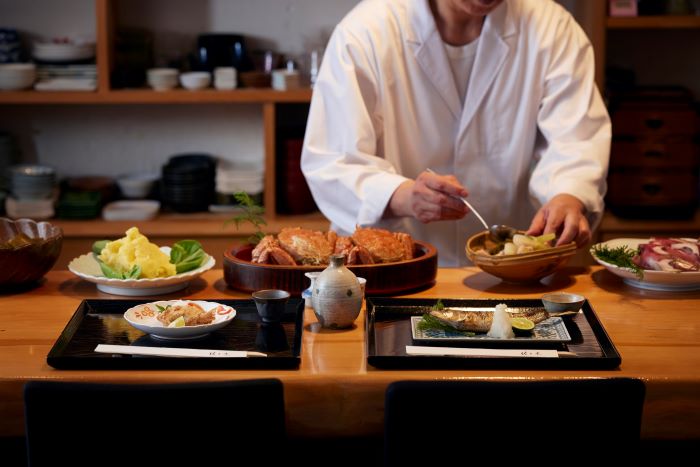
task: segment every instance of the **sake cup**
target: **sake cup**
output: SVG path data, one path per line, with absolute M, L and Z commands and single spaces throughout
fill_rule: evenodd
M 290 295 L 287 291 L 274 289 L 266 289 L 257 291 L 252 294 L 252 297 L 255 302 L 258 313 L 263 323 L 276 323 L 280 321 L 284 313 L 286 305 Z

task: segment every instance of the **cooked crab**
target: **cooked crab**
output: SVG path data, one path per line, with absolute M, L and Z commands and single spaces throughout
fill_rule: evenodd
M 252 262 L 255 263 L 269 264 L 290 265 L 296 265 L 294 258 L 291 255 L 281 248 L 280 243 L 271 234 L 264 237 L 252 251 Z
M 281 247 L 293 257 L 297 264 L 315 265 L 328 264 L 330 255 L 333 253 L 333 246 L 337 237 L 336 233 L 332 231 L 325 234 L 319 231 L 313 231 L 301 228 L 283 228 L 278 235 L 278 240 Z
M 383 263 L 394 262 L 413 258 L 413 241 L 410 235 L 404 233 L 392 232 L 382 229 L 357 227 L 352 236 L 353 243 L 358 248 L 357 253 L 360 258 L 365 254 L 362 250 L 366 250 L 374 263 Z
M 359 264 L 375 264 L 369 251 L 365 247 L 354 245 L 352 239 L 349 237 L 338 237 L 335 246 L 334 253 L 345 255 L 347 259 L 346 263 L 350 265 Z

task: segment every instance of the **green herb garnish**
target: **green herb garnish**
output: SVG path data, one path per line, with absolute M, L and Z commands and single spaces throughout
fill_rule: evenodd
M 165 311 L 171 307 L 171 305 L 168 305 L 164 307 L 157 304 L 155 305 L 157 308 L 159 313 L 161 313 Z
M 445 307 L 441 300 L 442 299 L 438 299 L 436 303 L 436 304 L 431 307 L 431 310 L 438 311 L 440 311 L 444 309 Z
M 135 264 L 130 271 L 121 272 L 112 268 L 103 262 L 98 258 L 96 258 L 99 265 L 104 276 L 108 278 L 119 279 L 138 279 L 141 274 L 141 267 Z
M 611 248 L 606 245 L 596 245 L 592 247 L 592 253 L 600 260 L 614 265 L 620 267 L 629 269 L 633 271 L 639 279 L 643 279 L 643 269 L 635 263 L 633 262 L 633 258 L 637 255 L 636 251 L 625 245 L 613 248 Z
M 241 223 L 250 223 L 255 227 L 256 232 L 248 238 L 248 242 L 255 245 L 266 235 L 260 227 L 267 224 L 263 216 L 264 212 L 264 208 L 256 204 L 254 200 L 245 192 L 238 192 L 233 195 L 240 205 L 244 212 L 226 221 L 225 226 L 231 222 L 235 223 L 237 229 L 240 228 Z
M 436 318 L 427 313 L 422 315 L 421 321 L 417 323 L 417 328 L 421 330 L 434 329 L 438 329 L 452 332 L 460 334 L 466 336 L 473 336 L 476 334 L 473 332 L 465 331 L 461 331 L 443 323 Z

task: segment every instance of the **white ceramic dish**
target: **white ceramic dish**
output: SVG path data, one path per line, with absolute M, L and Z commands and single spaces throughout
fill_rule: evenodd
M 159 178 L 159 174 L 139 173 L 121 175 L 117 179 L 117 184 L 124 197 L 129 198 L 144 198 L 149 195 L 155 183 Z
M 105 277 L 92 253 L 88 253 L 75 258 L 69 263 L 68 268 L 74 274 L 82 279 L 96 284 L 98 290 L 109 294 L 129 296 L 137 296 L 158 295 L 170 293 L 186 288 L 190 282 L 215 265 L 215 259 L 209 255 L 202 266 L 194 270 L 164 278 L 142 279 L 114 279 Z M 170 255 L 170 247 L 159 247 L 166 254 Z
M 180 82 L 183 87 L 189 90 L 199 90 L 204 89 L 210 86 L 211 82 L 211 74 L 207 72 L 188 72 L 180 74 Z
M 641 279 L 630 269 L 617 266 L 606 262 L 598 258 L 591 248 L 590 253 L 597 262 L 605 267 L 612 273 L 621 277 L 625 283 L 635 287 L 652 290 L 667 291 L 683 291 L 700 290 L 700 272 L 672 272 L 645 270 Z M 605 245 L 611 248 L 616 248 L 624 245 L 634 250 L 638 249 L 638 244 L 647 243 L 652 239 L 630 238 L 619 238 L 600 243 L 593 246 Z
M 63 43 L 39 42 L 34 44 L 32 55 L 35 59 L 50 62 L 58 62 L 84 60 L 95 57 L 95 43 L 84 43 L 80 44 L 70 43 Z
M 0 64 L 0 90 L 22 90 L 32 87 L 36 79 L 36 65 L 29 63 L 12 63 L 8 64 Z
M 418 325 L 422 320 L 422 316 L 412 316 L 411 321 L 412 337 L 415 341 L 435 343 L 442 342 L 480 343 L 482 342 L 499 343 L 528 342 L 546 342 L 550 343 L 559 342 L 571 342 L 571 337 L 561 317 L 551 317 L 537 324 L 530 335 L 522 336 L 517 335 L 513 338 L 507 339 L 491 338 L 485 333 L 476 333 L 472 336 L 466 336 L 458 331 L 454 331 L 439 329 L 421 329 Z
M 229 324 L 236 314 L 236 310 L 229 306 L 213 302 L 194 300 L 170 300 L 168 301 L 159 301 L 138 305 L 127 310 L 124 314 L 125 320 L 135 328 L 150 335 L 155 338 L 167 340 L 178 339 L 194 339 L 203 337 Z M 157 319 L 160 309 L 169 305 L 195 303 L 206 311 L 215 310 L 213 323 L 202 325 L 175 327 L 168 327 Z
M 160 202 L 155 200 L 130 200 L 126 201 L 118 201 L 109 203 L 103 208 L 102 215 L 104 219 L 109 221 L 128 220 L 148 220 L 153 218 L 158 214 L 160 207 Z

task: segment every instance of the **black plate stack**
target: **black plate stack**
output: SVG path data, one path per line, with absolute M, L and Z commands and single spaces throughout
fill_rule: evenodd
M 164 204 L 175 211 L 184 213 L 188 212 L 207 211 L 215 198 L 215 185 L 216 159 L 210 155 L 202 154 L 184 154 L 171 157 L 166 165 L 162 167 L 161 194 Z

